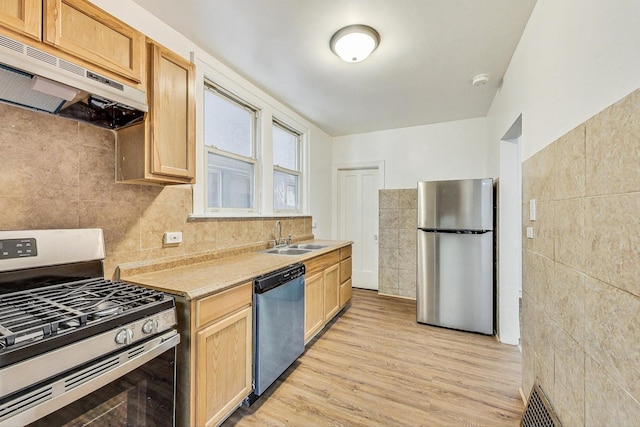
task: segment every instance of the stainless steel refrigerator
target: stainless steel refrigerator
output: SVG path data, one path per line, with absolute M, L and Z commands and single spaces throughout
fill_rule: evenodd
M 494 333 L 494 277 L 493 263 L 494 229 L 493 179 L 475 179 L 469 180 L 418 182 L 417 277 L 417 322 L 490 335 Z

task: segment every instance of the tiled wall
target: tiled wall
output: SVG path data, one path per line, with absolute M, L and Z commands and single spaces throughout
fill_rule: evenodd
M 382 294 L 400 296 L 416 299 L 416 238 L 417 216 L 417 189 L 396 189 L 394 190 L 379 190 L 379 287 L 378 292 Z
M 273 238 L 273 227 L 277 218 L 230 219 L 187 221 L 188 216 L 191 211 L 192 194 L 190 186 L 169 187 L 123 184 L 115 184 L 115 136 L 113 132 L 77 122 L 0 103 L 0 230 L 95 227 L 104 229 L 107 254 L 104 276 L 111 277 L 116 266 L 121 263 L 195 254 L 263 243 Z M 311 236 L 311 217 L 282 219 L 283 235 L 291 234 L 295 237 Z M 161 243 L 165 231 L 183 231 L 183 244 L 176 247 L 166 247 Z
M 636 91 L 593 117 L 526 161 L 523 166 L 523 227 L 534 227 L 535 239 L 528 239 L 523 235 L 523 389 L 527 395 L 536 377 L 565 425 L 612 426 L 640 425 L 640 262 L 640 91 Z M 529 221 L 529 199 L 537 199 L 538 221 Z

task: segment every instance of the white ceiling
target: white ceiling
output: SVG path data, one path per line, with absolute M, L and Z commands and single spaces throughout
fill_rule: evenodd
M 485 116 L 533 8 L 534 0 L 184 0 L 133 0 L 239 73 L 334 136 L 458 120 Z M 356 64 L 344 62 L 329 50 L 329 40 L 338 29 L 351 24 L 364 24 L 374 27 L 381 36 L 380 47 L 366 60 Z M 471 83 L 472 76 L 488 73 L 491 78 L 486 86 L 474 87 Z

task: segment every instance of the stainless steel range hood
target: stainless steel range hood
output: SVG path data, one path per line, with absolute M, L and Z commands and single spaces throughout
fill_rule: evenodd
M 102 127 L 116 129 L 143 121 L 147 109 L 145 92 L 117 82 L 98 73 L 0 34 L 0 101 L 87 122 Z

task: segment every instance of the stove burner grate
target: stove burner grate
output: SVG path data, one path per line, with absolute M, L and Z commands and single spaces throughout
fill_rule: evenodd
M 101 278 L 72 282 L 0 295 L 0 350 L 22 343 L 35 341 L 54 335 L 63 333 L 108 318 L 119 315 L 127 311 L 163 300 L 165 295 L 161 292 L 120 282 L 112 282 Z

